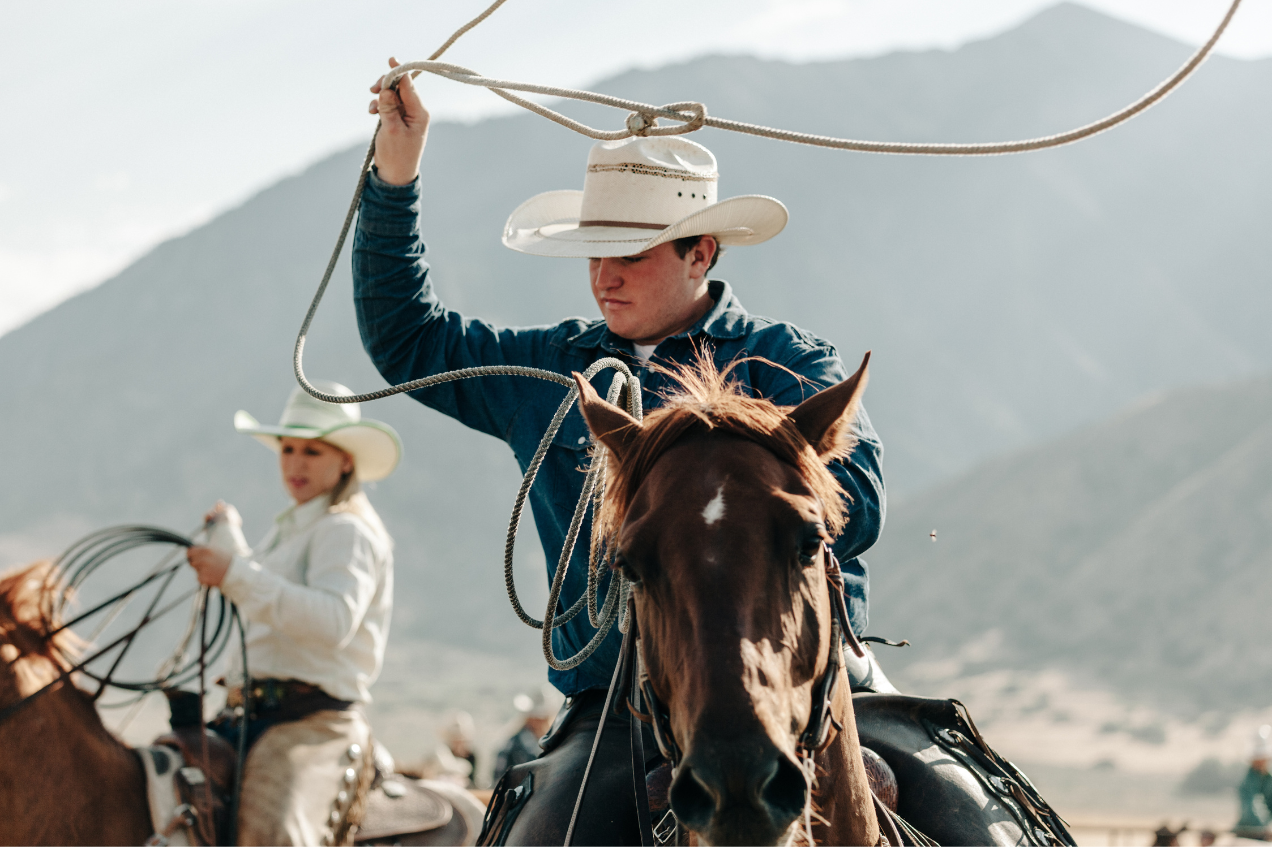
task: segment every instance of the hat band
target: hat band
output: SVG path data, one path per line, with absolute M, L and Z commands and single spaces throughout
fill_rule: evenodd
M 615 227 L 660 230 L 666 229 L 671 224 L 664 224 L 607 220 L 581 220 L 578 225 L 580 228 L 585 227 Z
M 716 182 L 718 178 L 718 172 L 694 172 L 679 168 L 673 168 L 645 163 L 625 162 L 626 163 L 603 164 L 599 163 L 589 164 L 587 168 L 588 173 L 616 172 L 647 176 L 651 176 L 689 181 Z

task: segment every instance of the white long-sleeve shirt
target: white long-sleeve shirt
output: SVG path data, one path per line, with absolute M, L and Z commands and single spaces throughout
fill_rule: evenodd
M 329 512 L 329 500 L 325 495 L 283 512 L 250 557 L 235 555 L 220 588 L 225 596 L 237 604 L 247 623 L 248 671 L 253 678 L 293 679 L 315 685 L 337 699 L 370 703 L 369 688 L 379 674 L 383 661 L 391 614 L 393 581 L 391 540 L 356 514 L 348 511 Z M 243 676 L 238 650 L 232 652 L 228 678 L 238 685 Z

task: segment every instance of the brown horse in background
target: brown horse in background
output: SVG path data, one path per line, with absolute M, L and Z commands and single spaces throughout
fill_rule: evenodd
M 668 713 L 671 732 L 682 755 L 670 792 L 671 809 L 702 842 L 714 844 L 778 844 L 802 824 L 810 801 L 813 840 L 826 844 L 879 844 L 880 832 L 863 763 L 847 677 L 840 678 L 830 710 L 835 730 L 828 745 L 815 754 L 811 793 L 796 747 L 815 707 L 814 688 L 832 660 L 832 608 L 825 573 L 827 546 L 846 520 L 840 487 L 825 465 L 852 450 L 848 433 L 867 381 L 868 355 L 856 375 L 789 410 L 746 395 L 704 356 L 695 366 L 674 371 L 682 390 L 640 422 L 603 400 L 576 374 L 583 414 L 596 437 L 610 452 L 606 493 L 595 526 L 595 539 L 617 538 L 615 564 L 632 582 L 639 648 L 654 692 Z
M 44 620 L 45 596 L 58 589 L 48 562 L 40 562 L 0 577 L 0 712 L 53 682 L 50 688 L 0 722 L 0 844 L 142 844 L 152 833 L 143 766 L 135 754 L 104 727 L 90 697 L 74 685 L 62 656 L 75 654 L 75 637 L 67 630 L 53 634 L 58 622 Z

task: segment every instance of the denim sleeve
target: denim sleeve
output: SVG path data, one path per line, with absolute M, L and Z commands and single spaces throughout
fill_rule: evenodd
M 886 493 L 882 472 L 883 447 L 863 406 L 851 427 L 856 444 L 850 456 L 829 465 L 847 495 L 848 522 L 832 545 L 843 571 L 851 625 L 855 633 L 863 633 L 868 623 L 868 568 L 861 555 L 879 539 L 886 513 Z M 838 353 L 830 345 L 802 346 L 801 352 L 783 365 L 821 389 L 840 383 L 848 376 Z M 778 368 L 763 368 L 770 374 L 771 388 L 758 385 L 764 395 L 779 405 L 795 406 L 813 393 L 813 389 Z
M 446 309 L 435 294 L 419 226 L 420 183 L 396 187 L 380 180 L 373 170 L 367 177 L 355 233 L 352 266 L 355 310 L 362 343 L 381 375 L 392 385 L 450 370 L 500 364 L 549 367 L 548 328 L 499 328 Z M 530 379 L 496 375 L 452 382 L 411 393 L 415 399 L 477 430 L 507 440 L 512 419 L 532 388 Z

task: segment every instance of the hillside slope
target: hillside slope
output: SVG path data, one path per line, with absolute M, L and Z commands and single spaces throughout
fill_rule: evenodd
M 1185 711 L 1265 706 L 1272 697 L 1272 654 L 1266 649 L 1268 608 L 1272 607 L 1272 376 L 1220 387 L 1186 389 L 1146 401 L 1109 420 L 1043 446 L 994 461 L 894 509 L 883 541 L 873 552 L 872 630 L 914 641 L 913 649 L 886 652 L 887 665 L 901 671 L 917 662 L 956 661 L 965 675 L 992 667 L 1060 667 L 1102 684 Z

